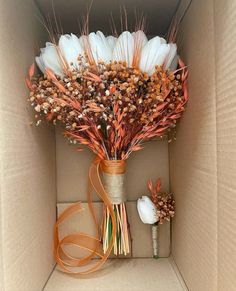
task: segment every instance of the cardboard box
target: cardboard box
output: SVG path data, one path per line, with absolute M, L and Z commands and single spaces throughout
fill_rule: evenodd
M 190 76 L 189 81 L 190 99 L 187 110 L 178 127 L 177 141 L 169 146 L 166 140 L 149 142 L 144 150 L 133 155 L 128 161 L 127 181 L 128 207 L 134 227 L 134 259 L 117 260 L 102 271 L 83 279 L 69 276 L 55 270 L 52 248 L 52 231 L 56 216 L 68 204 L 80 200 L 86 204 L 86 187 L 88 167 L 94 156 L 87 150 L 78 154 L 66 143 L 59 132 L 48 126 L 34 127 L 29 124 L 33 119 L 33 113 L 26 101 L 28 92 L 23 82 L 28 68 L 34 59 L 36 48 L 44 46 L 47 36 L 40 22 L 36 16 L 48 10 L 52 1 L 43 0 L 31 1 L 8 0 L 0 2 L 0 189 L 0 291 L 45 291 L 108 290 L 168 290 L 225 291 L 236 290 L 236 234 L 234 225 L 236 209 L 236 161 L 235 146 L 236 142 L 235 117 L 236 106 L 235 97 L 235 48 L 236 36 L 235 21 L 236 1 L 202 0 L 184 1 L 126 1 L 127 11 L 132 11 L 137 3 L 147 13 L 150 33 L 154 35 L 166 31 L 174 11 L 182 17 L 179 35 L 180 54 L 189 67 Z M 162 257 L 169 257 L 156 261 L 151 259 L 152 252 L 149 234 L 150 228 L 138 222 L 135 205 L 137 198 L 147 192 L 146 179 L 161 177 L 164 191 L 172 190 L 176 199 L 176 216 L 173 222 L 171 239 L 169 223 L 162 226 L 159 239 Z M 106 29 L 104 14 L 106 9 L 117 13 L 120 2 L 97 0 L 91 13 L 91 29 Z M 76 0 L 62 1 L 56 0 L 55 3 L 66 29 L 77 31 L 72 19 L 80 8 Z M 81 227 L 92 232 L 93 229 L 84 213 L 81 221 L 78 217 L 62 226 L 62 234 Z M 101 206 L 99 200 L 95 199 L 98 211 Z M 81 1 L 81 12 L 86 3 Z

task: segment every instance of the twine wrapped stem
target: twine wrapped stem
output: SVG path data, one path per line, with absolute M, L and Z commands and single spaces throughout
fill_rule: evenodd
M 114 254 L 119 255 L 123 254 L 126 255 L 130 252 L 129 239 L 128 223 L 125 202 L 125 160 L 105 160 L 101 162 L 101 168 L 103 179 L 104 187 L 108 195 L 108 197 L 113 207 L 114 213 L 115 213 L 117 230 L 114 242 Z M 111 238 L 112 223 L 109 209 L 106 207 L 104 207 L 103 220 L 103 250 L 105 254 Z
M 159 250 L 158 239 L 158 224 L 153 224 L 151 228 L 152 233 L 152 237 L 153 251 L 153 258 L 157 258 L 156 259 L 159 257 L 158 254 Z

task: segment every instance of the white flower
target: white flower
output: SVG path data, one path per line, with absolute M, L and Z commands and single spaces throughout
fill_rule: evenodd
M 157 210 L 154 204 L 149 197 L 145 196 L 142 196 L 142 198 L 138 199 L 137 204 L 137 208 L 140 218 L 144 224 L 152 224 L 156 223 L 158 219 L 157 214 Z
M 70 34 L 64 34 L 66 35 L 62 35 L 59 40 L 59 48 L 62 55 L 65 59 L 68 65 L 73 68 L 79 68 L 78 58 L 79 56 L 83 56 L 84 52 L 82 47 L 80 39 L 75 35 L 74 34 L 68 35 Z
M 113 53 L 112 60 L 115 61 L 125 61 L 128 67 L 131 67 L 133 62 L 134 48 L 134 39 L 133 35 L 129 32 L 127 31 L 125 31 L 119 36 L 114 48 Z
M 170 49 L 165 61 L 164 69 L 168 69 L 175 70 L 177 66 L 178 62 L 177 51 L 177 45 L 173 43 L 169 43 Z
M 97 31 L 96 35 L 94 32 L 93 32 L 89 34 L 89 42 L 91 51 L 94 59 L 97 64 L 99 62 L 97 61 L 102 61 L 106 63 L 108 63 L 111 61 L 112 57 L 112 50 L 110 45 L 107 39 L 101 31 Z
M 179 55 L 176 54 L 168 69 L 172 71 L 175 71 L 177 69 L 179 61 Z
M 155 66 L 162 66 L 164 63 L 170 51 L 170 44 L 166 44 L 166 41 L 162 38 L 161 38 L 157 36 L 149 40 L 143 48 L 141 53 L 141 57 L 139 66 L 141 70 L 141 71 L 146 72 L 150 75 L 152 75 L 153 74 L 155 70 Z
M 145 34 L 142 30 L 138 30 L 138 31 L 132 33 L 133 38 L 134 36 L 134 41 L 136 46 L 140 44 L 140 48 L 143 48 L 148 42 L 148 40 Z
M 64 75 L 63 69 L 65 66 L 65 61 L 71 70 L 74 68 L 79 69 L 80 63 L 78 60 L 79 55 L 83 57 L 86 51 L 91 64 L 94 60 L 97 65 L 100 60 L 107 64 L 111 61 L 118 61 L 126 62 L 128 67 L 139 67 L 141 71 L 152 75 L 155 71 L 155 66 L 161 66 L 165 69 L 176 70 L 178 63 L 177 46 L 173 43 L 167 44 L 165 39 L 157 36 L 149 40 L 149 42 L 145 34 L 141 29 L 137 31 L 132 33 L 128 31 L 125 31 L 117 38 L 111 35 L 106 37 L 104 35 L 101 31 L 93 32 L 86 36 L 84 35 L 79 38 L 73 34 L 65 34 L 60 37 L 58 46 L 48 42 L 45 48 L 41 49 L 41 54 L 35 58 L 37 64 L 41 71 L 45 74 L 45 68 L 49 68 L 58 76 L 63 77 Z
M 40 56 L 36 56 L 35 59 L 36 62 L 38 66 L 42 73 L 45 73 L 45 65 L 43 61 L 41 54 Z
M 108 44 L 109 44 L 112 51 L 113 52 L 117 39 L 117 38 L 111 35 L 106 37 Z
M 55 45 L 49 42 L 47 42 L 46 45 L 46 47 L 41 49 L 41 53 L 40 56 L 35 58 L 36 62 L 41 70 L 44 74 L 45 68 L 49 68 L 50 69 L 57 75 L 61 77 L 64 75 L 60 60 L 57 49 Z

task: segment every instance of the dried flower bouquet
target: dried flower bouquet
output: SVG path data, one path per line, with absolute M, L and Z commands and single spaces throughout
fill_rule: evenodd
M 133 151 L 137 151 L 143 148 L 143 143 L 151 138 L 162 137 L 175 129 L 177 120 L 181 117 L 188 99 L 187 84 L 188 72 L 184 64 L 177 55 L 177 46 L 170 37 L 169 42 L 158 36 L 148 40 L 142 29 L 138 29 L 134 32 L 124 31 L 118 36 L 106 36 L 101 32 L 84 33 L 79 37 L 73 34 L 60 35 L 58 42 L 53 36 L 51 43 L 46 43 L 46 47 L 42 49 L 40 54 L 35 60 L 43 75 L 35 76 L 33 64 L 31 67 L 26 82 L 30 90 L 29 100 L 35 111 L 36 125 L 40 124 L 43 119 L 55 125 L 59 125 L 63 128 L 64 134 L 72 143 L 86 145 L 98 156 L 97 163 L 103 173 L 105 192 L 101 185 L 95 188 L 105 193 L 103 200 L 105 204 L 102 232 L 103 251 L 106 258 L 113 248 L 115 254 L 126 254 L 130 252 L 128 226 L 123 185 L 123 179 L 125 171 L 125 161 Z M 57 255 L 57 261 L 63 265 Z

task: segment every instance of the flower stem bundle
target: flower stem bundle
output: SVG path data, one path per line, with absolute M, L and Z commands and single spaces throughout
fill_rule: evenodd
M 120 203 L 122 204 L 117 204 L 113 205 L 113 209 L 115 214 L 116 220 L 117 230 L 117 234 L 115 238 L 114 244 L 114 248 L 113 250 L 115 255 L 119 255 L 123 254 L 125 255 L 129 254 L 130 250 L 129 237 L 127 221 L 127 217 L 125 203 Z M 103 209 L 105 211 L 103 223 L 103 249 L 104 253 L 107 251 L 111 237 L 111 235 L 112 223 L 110 214 L 107 208 Z

